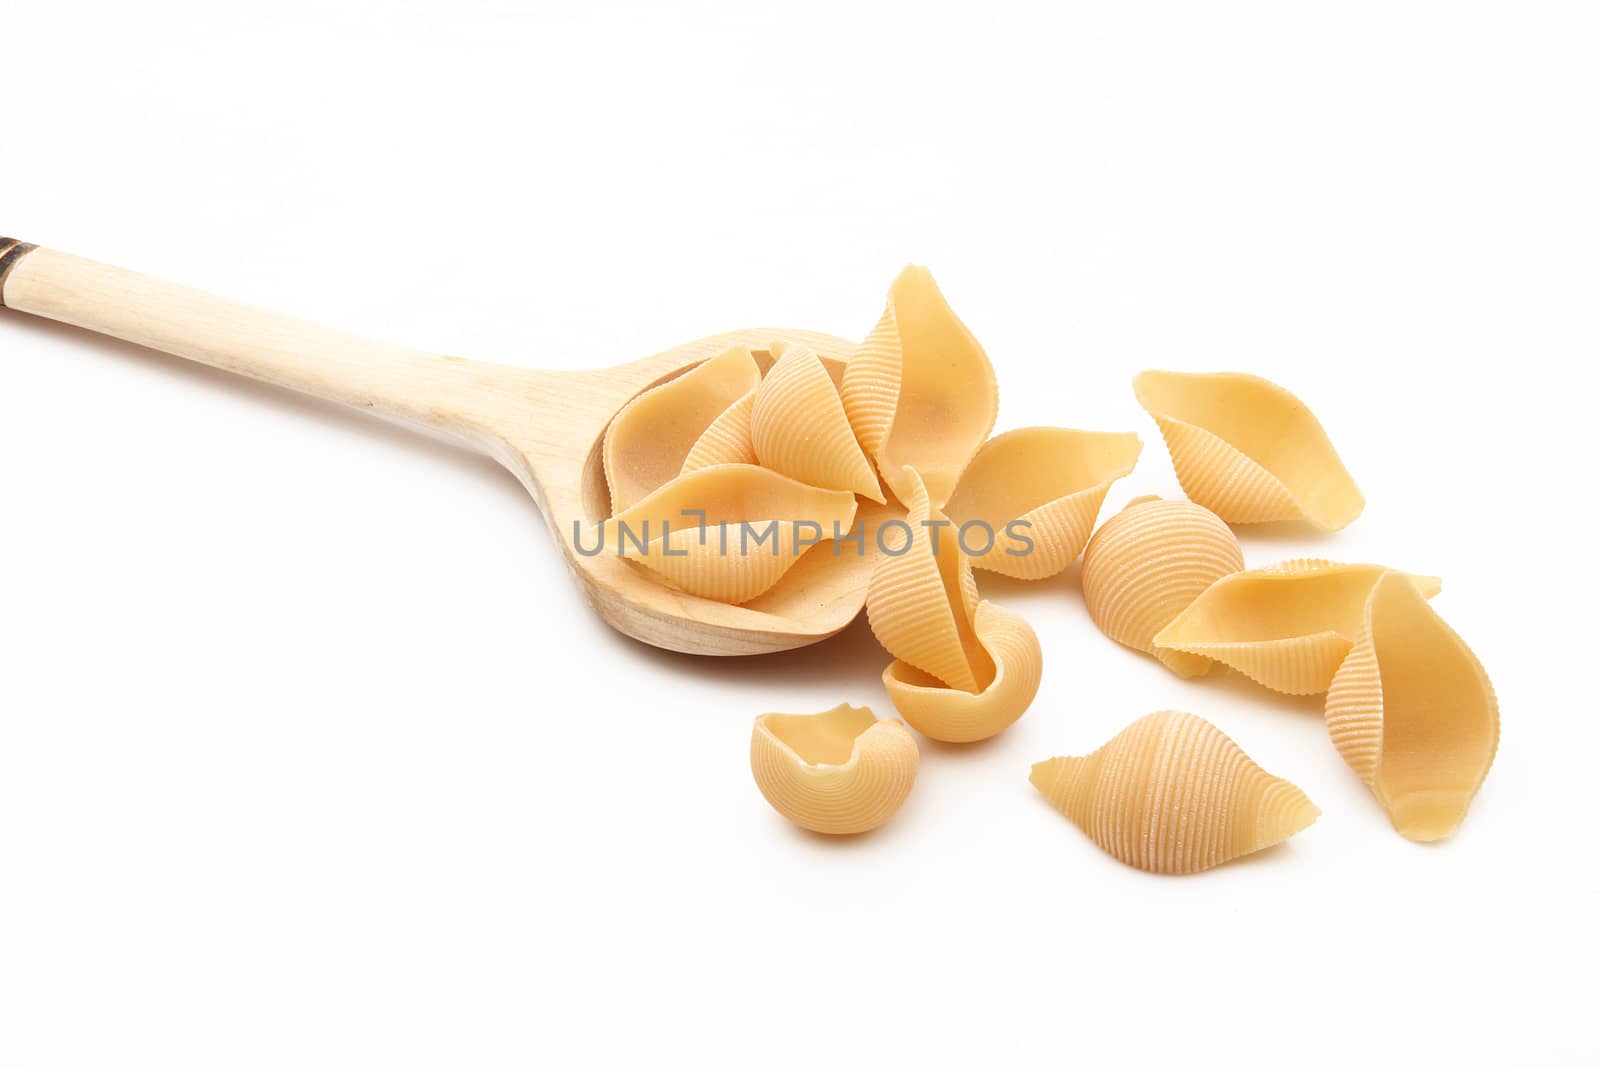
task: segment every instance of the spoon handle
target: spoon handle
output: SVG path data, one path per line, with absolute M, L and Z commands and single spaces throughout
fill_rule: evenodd
M 434 431 L 477 450 L 486 447 L 477 412 L 492 373 L 490 366 L 372 341 L 133 272 L 6 238 L 0 238 L 0 306 L 62 322 Z

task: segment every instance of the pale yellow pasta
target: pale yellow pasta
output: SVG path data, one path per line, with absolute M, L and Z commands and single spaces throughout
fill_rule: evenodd
M 776 361 L 755 391 L 750 420 L 751 439 L 760 464 L 809 484 L 858 493 L 882 504 L 885 499 L 872 465 L 856 440 L 837 389 L 822 361 L 808 348 L 776 341 L 771 349 Z
M 625 510 L 681 472 L 685 460 L 699 437 L 727 408 L 760 383 L 760 369 L 748 347 L 735 347 L 634 398 L 618 412 L 608 427 L 602 443 L 603 468 L 610 491 L 613 515 Z
M 937 678 L 897 659 L 884 670 L 883 682 L 897 711 L 911 726 L 932 739 L 949 742 L 973 742 L 992 737 L 1012 725 L 1030 706 L 1041 682 L 1042 652 L 1035 632 L 1023 618 L 989 601 L 978 603 L 972 624 L 978 640 L 996 667 L 989 683 L 977 693 L 946 687 Z
M 1324 693 L 1353 644 L 1359 638 L 1366 601 L 1378 579 L 1390 569 L 1378 565 L 1342 563 L 1311 559 L 1290 561 L 1224 576 L 1201 594 L 1153 639 L 1156 647 L 1204 656 L 1229 666 L 1265 686 L 1289 695 Z M 1438 578 L 1411 575 L 1412 581 L 1427 598 L 1436 595 L 1441 586 Z
M 725 409 L 700 435 L 684 460 L 680 473 L 687 473 L 709 466 L 728 464 L 758 464 L 758 459 L 754 446 L 751 429 L 751 417 L 755 396 L 753 389 Z
M 1202 717 L 1166 710 L 1140 718 L 1088 757 L 1058 757 L 1033 765 L 1030 782 L 1098 846 L 1121 862 L 1150 872 L 1168 874 L 1197 873 L 1280 842 L 1312 824 L 1321 812 L 1298 787 L 1263 770 L 1220 730 Z
M 1143 445 L 1136 434 L 1095 432 L 1051 427 L 1029 427 L 998 435 L 983 445 L 964 472 L 944 511 L 957 526 L 975 567 L 1025 579 L 1041 579 L 1064 571 L 1083 550 L 1110 485 L 1133 470 Z
M 910 731 L 897 720 L 878 720 L 869 708 L 841 704 L 829 711 L 814 715 L 765 714 L 754 720 L 750 754 L 752 773 L 762 794 L 779 814 L 807 830 L 828 834 L 856 834 L 881 827 L 903 804 L 914 783 L 919 764 L 918 746 Z
M 1499 714 L 1495 692 L 1480 662 L 1460 637 L 1435 613 L 1411 579 L 1391 571 L 1379 578 L 1364 606 L 1361 636 L 1335 675 L 1326 699 L 1325 715 L 1330 736 L 1344 759 L 1373 791 L 1400 835 L 1419 842 L 1448 837 L 1459 825 L 1493 762 L 1499 741 Z
M 1216 662 L 1199 655 L 1155 647 L 1154 636 L 1215 581 L 1244 567 L 1242 553 L 1234 533 L 1212 513 L 1193 503 L 1142 496 L 1103 524 L 1085 547 L 1081 573 L 1083 597 L 1090 616 L 1102 632 L 1118 642 L 1152 655 L 1180 677 L 1197 677 L 1210 671 Z
M 943 508 L 961 473 L 993 428 L 998 404 L 994 372 L 981 346 L 950 308 L 926 268 L 906 267 L 892 285 L 883 318 L 845 367 L 841 391 L 843 403 L 858 440 L 895 496 L 909 507 L 912 490 L 905 469 L 917 470 L 934 508 Z
M 930 506 L 928 495 L 915 471 L 908 471 L 903 481 L 911 498 L 906 520 L 896 526 L 892 522 L 883 528 L 887 553 L 874 569 L 866 600 L 867 619 L 877 639 L 889 653 L 955 689 L 977 692 L 990 684 L 995 668 L 972 626 L 978 598 L 970 560 L 961 552 L 946 518 Z
M 1343 529 L 1361 513 L 1365 501 L 1318 420 L 1303 403 L 1286 390 L 1264 379 L 1241 373 L 1198 374 L 1148 370 L 1134 379 L 1138 402 L 1155 418 L 1169 449 L 1177 476 L 1187 496 L 1228 522 L 1242 524 L 1302 518 L 1326 530 Z
M 735 604 L 746 602 L 766 591 L 816 543 L 851 528 L 857 506 L 853 494 L 809 486 L 759 466 L 725 465 L 705 468 L 677 477 L 601 526 L 599 542 L 606 550 L 641 564 L 693 595 Z

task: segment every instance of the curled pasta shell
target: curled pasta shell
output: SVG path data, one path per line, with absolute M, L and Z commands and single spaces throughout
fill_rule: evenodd
M 1302 518 L 1323 529 L 1338 530 L 1352 523 L 1364 508 L 1364 498 L 1335 451 L 1321 424 L 1297 397 L 1270 381 L 1241 373 L 1197 374 L 1148 370 L 1134 378 L 1135 391 L 1140 404 L 1154 417 L 1167 443 L 1177 475 L 1186 495 L 1228 522 L 1242 524 Z
M 869 623 L 880 644 L 894 656 L 950 687 L 975 693 L 989 685 L 995 668 L 972 626 L 978 598 L 970 560 L 960 549 L 947 519 L 930 505 L 928 495 L 915 471 L 907 471 L 903 483 L 909 487 L 910 506 L 906 519 L 898 523 L 907 548 L 898 554 L 887 553 L 874 569 L 865 602 Z M 900 544 L 888 530 L 897 520 L 884 522 L 883 541 Z
M 857 439 L 897 498 L 909 506 L 912 489 L 904 470 L 909 466 L 919 472 L 933 507 L 940 509 L 949 498 L 963 469 L 991 432 L 997 412 L 997 388 L 993 369 L 982 347 L 953 312 L 925 267 L 907 266 L 892 284 L 884 316 L 845 367 L 841 391 L 843 403 Z
M 1480 662 L 1461 638 L 1434 612 L 1415 583 L 1391 571 L 1378 579 L 1365 605 L 1362 634 L 1334 678 L 1326 699 L 1325 717 L 1330 736 L 1344 759 L 1374 792 L 1399 834 L 1414 841 L 1431 841 L 1449 836 L 1457 828 L 1493 762 L 1499 739 L 1499 714 L 1495 692 Z
M 724 410 L 700 435 L 684 460 L 680 473 L 688 473 L 705 467 L 726 464 L 758 464 L 758 459 L 754 447 L 751 429 L 751 416 L 755 395 L 753 389 Z
M 964 531 L 961 535 L 974 566 L 1023 579 L 1041 579 L 1061 572 L 1081 553 L 1090 535 L 1101 505 L 1111 484 L 1133 470 L 1143 445 L 1136 434 L 1095 432 L 1051 427 L 1029 427 L 998 435 L 983 445 L 966 468 L 945 510 L 960 531 L 979 530 L 969 538 Z
M 885 500 L 872 466 L 854 436 L 837 389 L 819 357 L 806 347 L 778 342 L 772 346 L 776 361 L 755 392 L 750 420 L 753 448 L 761 464 L 809 484 L 854 492 L 880 503 Z
M 1361 631 L 1366 602 L 1377 580 L 1389 570 L 1380 565 L 1339 563 L 1322 560 L 1297 560 L 1226 575 L 1208 588 L 1154 638 L 1155 647 L 1202 655 L 1227 665 L 1267 687 L 1290 695 L 1324 693 Z M 1435 577 L 1410 576 L 1414 585 L 1426 597 L 1437 595 L 1441 582 Z
M 1021 617 L 987 600 L 977 605 L 973 624 L 977 638 L 995 665 L 994 676 L 986 687 L 976 693 L 945 687 L 935 677 L 897 659 L 884 670 L 883 682 L 897 711 L 913 728 L 933 739 L 949 742 L 974 742 L 994 736 L 1013 724 L 1030 706 L 1038 690 L 1042 672 L 1042 651 L 1032 627 Z
M 850 528 L 857 508 L 853 494 L 809 486 L 762 467 L 743 465 L 725 465 L 705 468 L 677 477 L 602 525 L 598 542 L 604 549 L 640 563 L 691 594 L 728 603 L 743 603 L 765 592 L 814 545 Z
M 1149 497 L 1137 498 L 1101 526 L 1085 548 L 1081 574 L 1084 602 L 1096 626 L 1113 640 L 1152 655 L 1180 677 L 1204 676 L 1215 664 L 1213 660 L 1185 652 L 1155 647 L 1154 637 L 1208 587 L 1223 576 L 1243 569 L 1243 556 L 1235 534 L 1218 518 L 1197 504 Z
M 687 457 L 699 437 L 728 407 L 759 384 L 760 368 L 748 347 L 735 347 L 634 398 L 618 412 L 608 427 L 602 443 L 602 461 L 615 515 L 625 510 L 680 473 Z
M 1194 874 L 1275 844 L 1311 825 L 1321 812 L 1298 787 L 1263 770 L 1217 727 L 1195 715 L 1165 710 L 1138 719 L 1094 753 L 1084 757 L 1060 757 L 1035 764 L 1029 777 L 1033 785 L 1102 849 L 1124 863 L 1153 873 Z
M 869 708 L 841 704 L 831 710 L 813 715 L 765 714 L 754 720 L 750 754 L 752 773 L 763 796 L 780 815 L 806 829 L 825 834 L 856 834 L 874 829 L 886 822 L 902 805 L 913 786 L 919 763 L 918 747 L 910 731 L 897 720 L 878 720 Z

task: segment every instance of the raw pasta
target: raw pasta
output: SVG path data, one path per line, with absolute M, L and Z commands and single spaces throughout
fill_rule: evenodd
M 837 389 L 820 359 L 807 347 L 774 343 L 775 363 L 755 391 L 749 431 L 760 464 L 812 485 L 855 492 L 881 503 L 885 500 L 872 465 L 856 441 Z
M 1392 571 L 1379 578 L 1365 604 L 1361 636 L 1332 681 L 1324 710 L 1330 736 L 1344 759 L 1374 792 L 1399 834 L 1416 842 L 1448 837 L 1462 821 L 1495 756 L 1499 738 L 1499 715 L 1495 692 L 1482 666 L 1463 640 L 1434 612 L 1412 580 Z
M 1216 662 L 1190 653 L 1155 647 L 1154 637 L 1213 582 L 1244 567 L 1242 553 L 1234 533 L 1212 513 L 1193 503 L 1144 496 L 1133 501 L 1102 525 L 1085 548 L 1081 574 L 1084 602 L 1095 624 L 1113 640 L 1152 655 L 1180 677 L 1199 677 L 1212 669 Z
M 703 431 L 690 450 L 683 463 L 680 473 L 687 473 L 709 466 L 725 464 L 757 464 L 758 460 L 752 439 L 751 418 L 755 395 L 753 390 L 730 405 Z
M 765 714 L 754 720 L 749 760 L 759 791 L 779 814 L 802 828 L 824 834 L 856 834 L 880 827 L 902 806 L 914 783 L 919 764 L 918 745 L 909 730 L 897 720 L 878 720 L 869 708 L 841 704 L 831 710 L 813 715 Z
M 1041 579 L 1062 572 L 1083 550 L 1110 485 L 1133 470 L 1143 445 L 1136 434 L 1099 432 L 1032 426 L 998 435 L 983 445 L 963 474 L 945 510 L 957 528 L 977 530 L 969 539 L 963 534 L 976 567 L 1024 579 Z M 1026 524 L 1013 533 L 1012 523 Z
M 1041 793 L 1106 852 L 1126 864 L 1155 873 L 1196 873 L 1275 844 L 1311 825 L 1321 812 L 1297 786 L 1264 771 L 1218 728 L 1202 718 L 1182 712 L 1164 710 L 1136 720 L 1097 751 L 1085 757 L 1060 757 L 1035 764 L 1029 779 Z
M 1343 660 L 1360 635 L 1366 602 L 1375 584 L 1389 569 L 1379 565 L 1339 563 L 1322 560 L 1296 560 L 1227 575 L 1208 588 L 1154 638 L 1155 647 L 1202 655 L 1225 664 L 1269 688 L 1294 696 L 1325 692 Z M 1414 585 L 1427 598 L 1437 594 L 1441 583 L 1436 577 L 1410 576 Z
M 1364 499 L 1319 422 L 1305 405 L 1285 389 L 1264 379 L 1240 373 L 1197 374 L 1147 370 L 1133 381 L 1138 402 L 1155 418 L 1168 446 L 1177 476 L 1187 496 L 1228 522 L 1242 524 L 1302 518 L 1323 529 L 1338 530 L 1350 524 L 1363 511 Z
M 927 736 L 945 742 L 974 742 L 994 736 L 1013 724 L 1030 706 L 1041 682 L 1042 652 L 1035 632 L 1023 618 L 987 600 L 978 603 L 972 623 L 978 640 L 995 665 L 993 679 L 977 693 L 945 687 L 937 678 L 897 659 L 884 670 L 883 682 L 896 709 L 913 728 Z

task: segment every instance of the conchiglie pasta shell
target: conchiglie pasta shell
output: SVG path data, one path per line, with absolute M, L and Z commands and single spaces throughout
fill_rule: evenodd
M 1298 787 L 1263 770 L 1220 730 L 1204 719 L 1182 712 L 1164 711 L 1142 717 L 1088 757 L 1058 757 L 1034 765 L 1029 781 L 1102 849 L 1124 863 L 1156 874 L 1197 873 L 1277 843 L 1314 823 L 1320 811 Z
M 1338 530 L 1350 524 L 1364 509 L 1364 499 L 1318 420 L 1297 397 L 1270 381 L 1241 373 L 1195 374 L 1148 370 L 1134 379 L 1138 402 L 1154 417 L 1167 443 L 1177 475 L 1186 495 L 1230 523 L 1245 524 L 1302 518 L 1323 529 Z
M 953 688 L 976 692 L 989 684 L 994 668 L 972 626 L 978 599 L 970 561 L 959 549 L 953 532 L 943 514 L 931 508 L 923 485 L 913 470 L 906 477 L 911 503 L 903 529 L 885 530 L 884 540 L 895 548 L 907 539 L 897 536 L 909 530 L 909 546 L 902 554 L 885 556 L 874 569 L 866 600 L 867 618 L 876 638 L 890 654 Z M 943 522 L 943 527 L 925 525 Z
M 1225 664 L 1269 688 L 1292 695 L 1324 693 L 1361 632 L 1366 602 L 1375 584 L 1389 569 L 1379 565 L 1342 563 L 1319 560 L 1296 560 L 1224 576 L 1201 594 L 1153 639 L 1156 647 L 1201 655 Z M 1412 582 L 1425 597 L 1432 597 L 1441 589 L 1438 578 L 1412 575 Z
M 975 693 L 944 687 L 937 678 L 897 659 L 884 670 L 883 682 L 897 711 L 914 728 L 928 737 L 947 742 L 974 742 L 994 736 L 1013 724 L 1030 706 L 1038 690 L 1042 672 L 1042 652 L 1035 632 L 1023 618 L 987 600 L 977 605 L 973 625 L 978 639 L 995 666 L 993 678 L 985 688 Z
M 902 806 L 914 783 L 919 764 L 918 746 L 909 730 L 897 720 L 877 720 L 870 709 L 843 704 L 817 715 L 762 715 L 756 719 L 752 733 L 750 757 L 753 776 L 764 797 L 779 814 L 805 829 L 824 834 L 856 834 L 880 827 Z
M 913 467 L 920 475 L 933 507 L 942 509 L 963 470 L 992 430 L 997 410 L 997 389 L 993 369 L 984 351 L 963 323 L 955 316 L 925 267 L 907 267 L 892 284 L 884 317 L 845 367 L 840 394 L 855 435 L 896 497 L 910 507 L 911 488 L 904 469 Z
M 1243 568 L 1243 557 L 1236 536 L 1219 518 L 1196 504 L 1139 497 L 1101 526 L 1085 548 L 1081 574 L 1084 601 L 1093 621 L 1109 638 L 1152 655 L 1180 677 L 1199 677 L 1214 668 L 1215 661 L 1185 652 L 1155 647 L 1154 637 L 1213 582 Z
M 976 567 L 1024 579 L 1043 579 L 1065 570 L 1084 548 L 1109 487 L 1134 468 L 1143 445 L 1136 434 L 1095 432 L 1051 427 L 1029 427 L 998 435 L 983 445 L 961 477 L 945 511 L 960 530 L 974 524 L 976 532 L 964 541 Z M 992 544 L 982 538 L 985 530 L 992 532 Z M 1022 524 L 1019 533 L 1013 531 L 1013 523 Z
M 1459 825 L 1494 760 L 1499 740 L 1499 711 L 1494 690 L 1480 662 L 1461 638 L 1433 610 L 1415 584 L 1404 575 L 1391 571 L 1378 579 L 1365 605 L 1362 634 L 1334 678 L 1326 699 L 1325 715 L 1330 737 L 1345 760 L 1374 792 L 1399 834 L 1417 842 L 1448 837 Z
M 872 465 L 857 443 L 835 384 L 818 356 L 807 347 L 777 343 L 772 347 L 776 361 L 755 392 L 750 421 L 752 443 L 760 464 L 809 484 L 859 493 L 881 504 L 885 499 Z
M 808 486 L 763 467 L 724 464 L 678 476 L 630 508 L 602 524 L 600 542 L 605 549 L 643 565 L 691 594 L 729 603 L 743 603 L 765 592 L 819 541 L 851 527 L 857 505 L 851 493 Z
M 705 430 L 695 442 L 683 463 L 680 473 L 688 473 L 709 466 L 729 464 L 758 464 L 758 459 L 754 447 L 751 429 L 751 417 L 755 396 L 754 389 L 724 410 Z
M 760 383 L 760 368 L 749 348 L 735 347 L 634 398 L 618 412 L 607 429 L 602 445 L 603 467 L 610 490 L 613 514 L 621 513 L 680 473 L 693 445 L 721 413 Z

